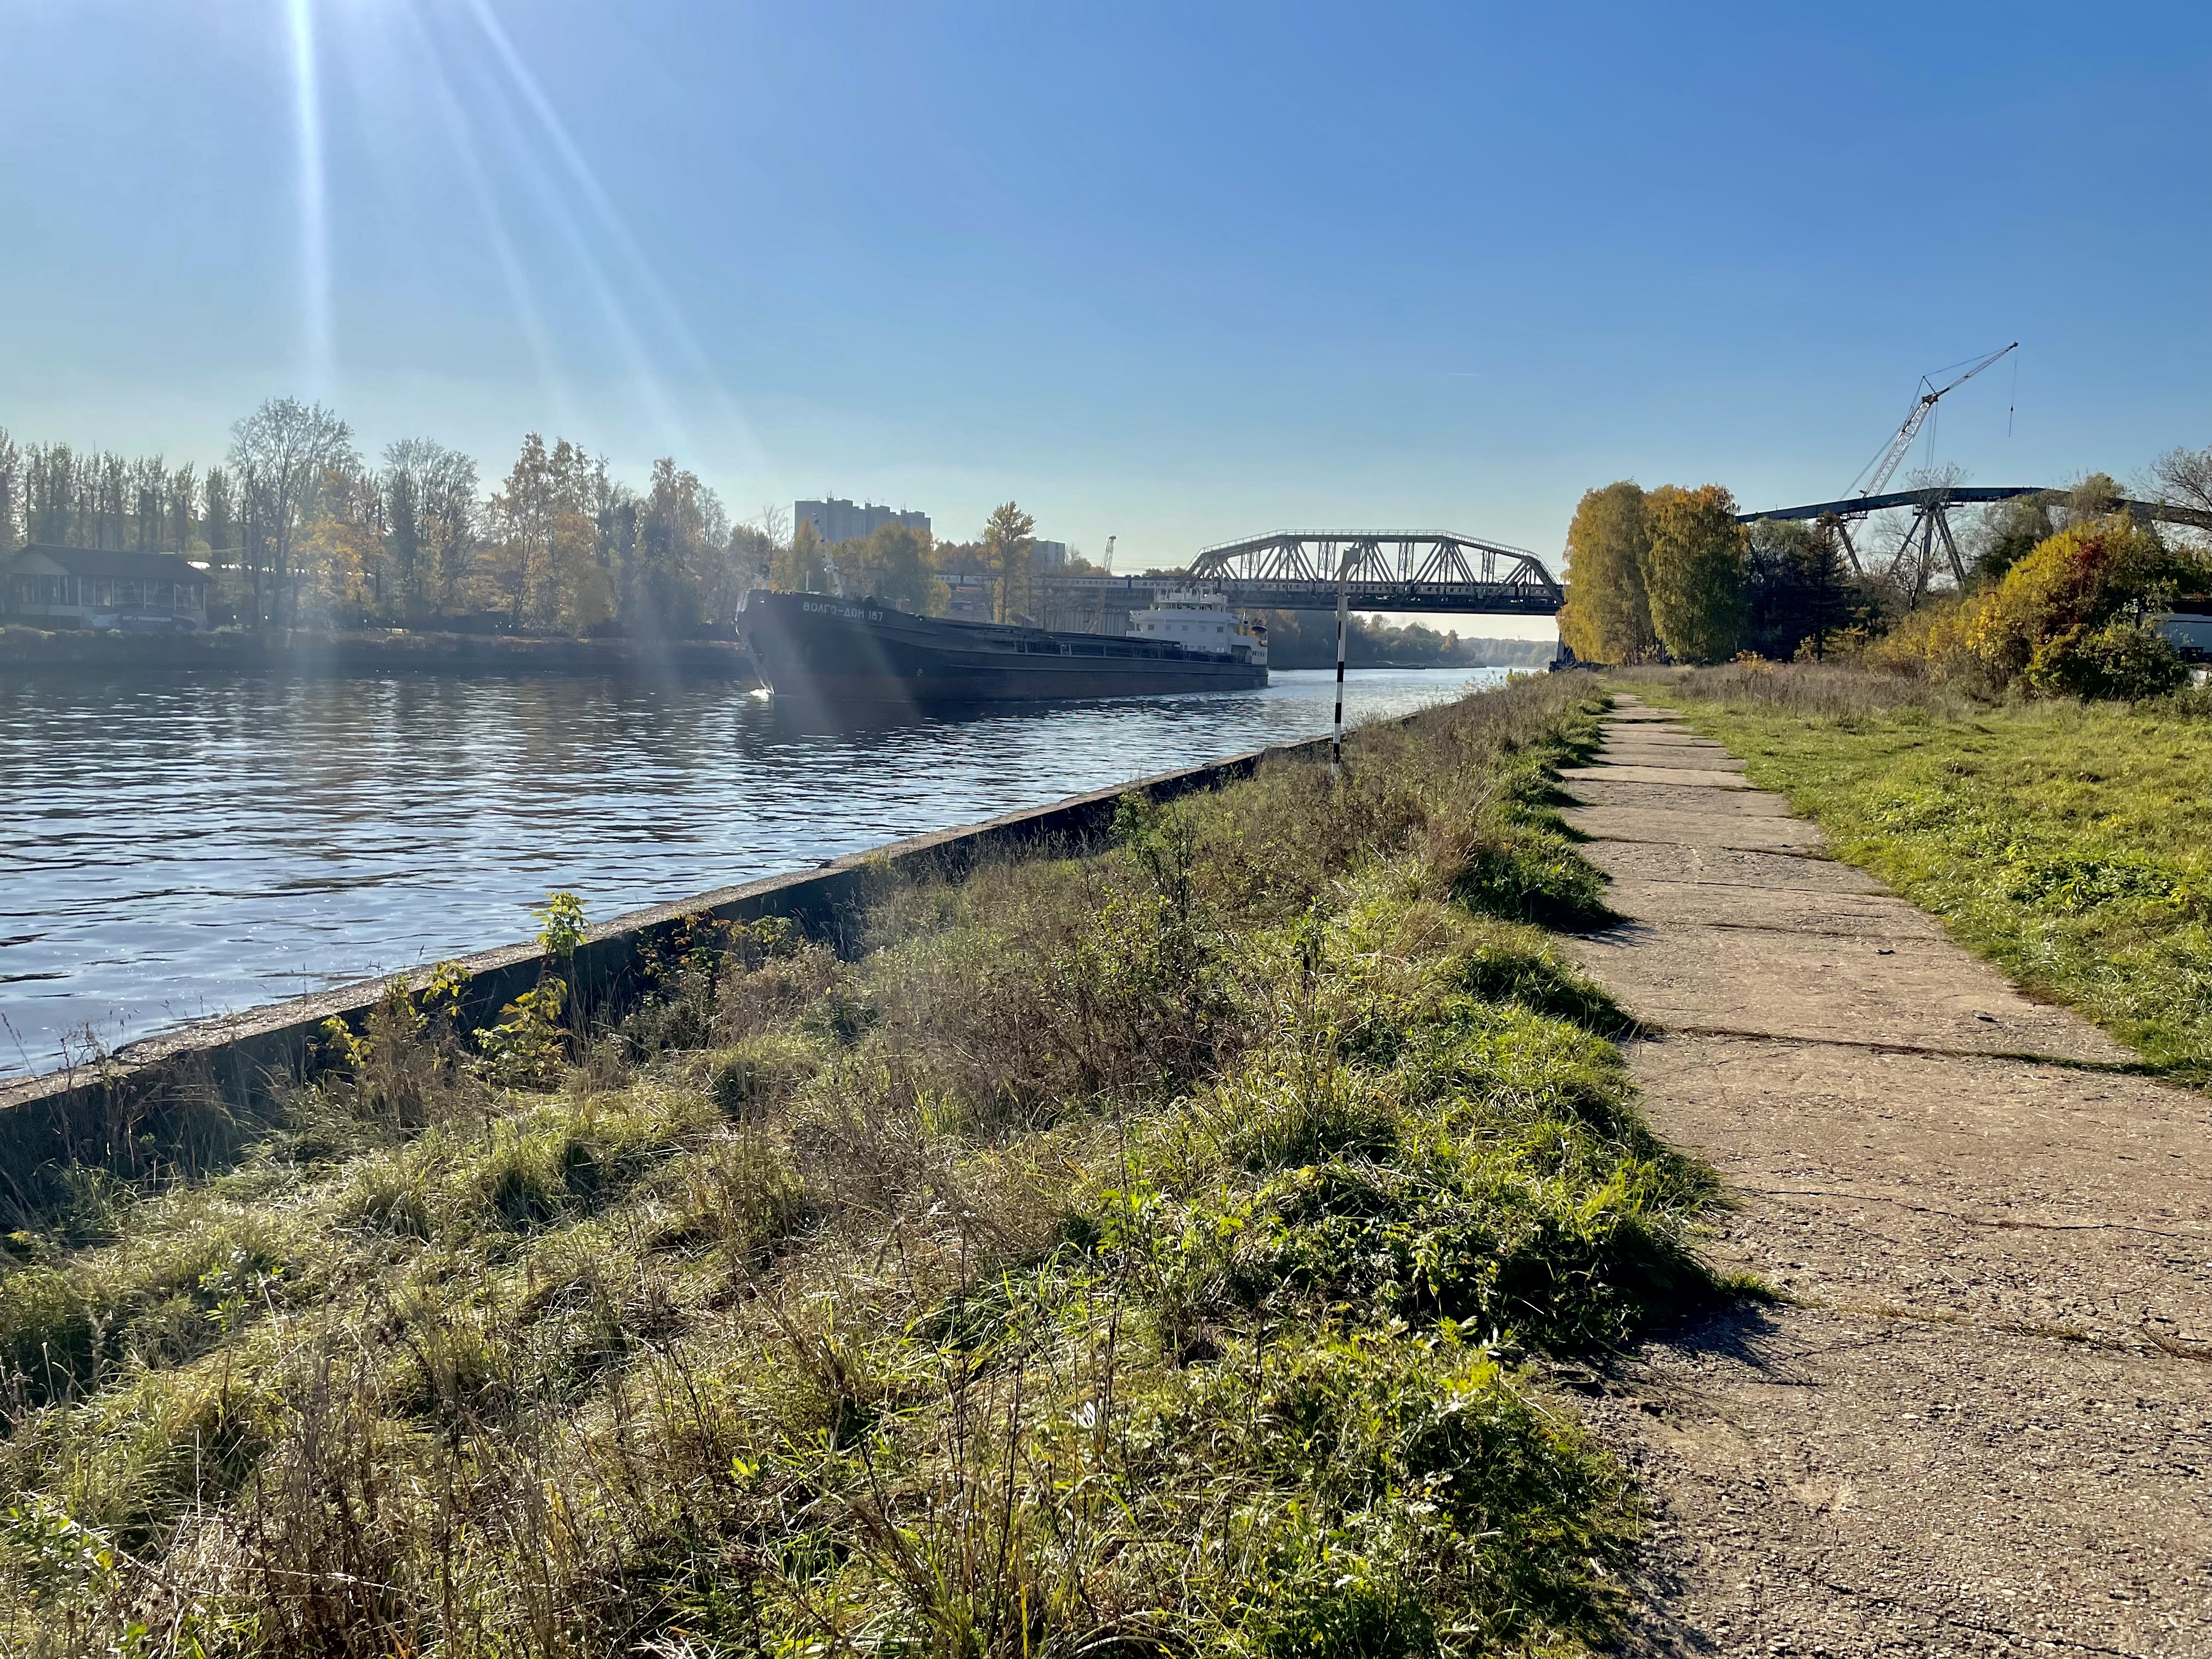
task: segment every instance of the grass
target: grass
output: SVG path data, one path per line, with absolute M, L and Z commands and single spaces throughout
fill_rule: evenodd
M 1978 702 L 1884 675 L 1763 665 L 1692 672 L 1644 688 L 1746 758 L 1753 781 L 1781 792 L 1826 831 L 1838 855 L 1879 875 L 2031 991 L 2075 1007 L 2143 1054 L 2150 1066 L 2199 1087 L 2212 1086 L 2212 709 L 2201 692 L 2149 703 Z
M 386 1011 L 342 1076 L 291 1101 L 283 1126 L 226 1173 L 155 1192 L 95 1183 L 64 1226 L 14 1236 L 0 1282 L 5 1438 L 0 1441 L 0 1647 L 12 1653 L 911 1656 L 1578 1654 L 1618 1633 L 1639 1518 L 1626 1476 L 1543 1378 L 1547 1361 L 1613 1348 L 1717 1293 L 1689 1243 L 1713 1180 L 1648 1133 L 1612 1042 L 1620 1013 L 1551 953 L 1540 926 L 1601 915 L 1601 887 L 1549 816 L 1550 769 L 1595 740 L 1588 689 L 1536 679 L 1352 739 L 1346 787 L 1305 763 L 1163 810 L 1128 808 L 1110 851 L 887 887 L 853 961 L 775 927 L 739 931 L 668 964 L 659 998 L 617 1028 L 569 1036 L 560 1067 L 520 1068 L 405 1006 Z

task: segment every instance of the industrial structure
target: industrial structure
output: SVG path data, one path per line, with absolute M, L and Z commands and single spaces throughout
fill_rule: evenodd
M 1741 514 L 1737 522 L 1747 525 L 1763 520 L 1826 520 L 1833 525 L 1853 570 L 1863 574 L 1868 569 L 1851 531 L 1875 514 L 1899 509 L 1913 514 L 1905 536 L 1891 556 L 1887 574 L 1917 597 L 1925 592 L 1942 560 L 1959 584 L 1965 584 L 1968 574 L 1949 517 L 1954 507 L 1982 505 L 2026 496 L 2065 493 L 2045 486 L 1981 486 L 1942 484 L 1878 495 L 1858 495 L 1832 501 Z M 2118 505 L 2140 521 L 2175 523 L 2212 531 L 2212 513 L 2160 501 L 2123 498 Z

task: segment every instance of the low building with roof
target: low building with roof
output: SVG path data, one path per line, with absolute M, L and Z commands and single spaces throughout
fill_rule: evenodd
M 0 557 L 0 620 L 46 629 L 94 628 L 200 629 L 206 628 L 208 573 L 175 554 L 80 548 L 34 543 Z

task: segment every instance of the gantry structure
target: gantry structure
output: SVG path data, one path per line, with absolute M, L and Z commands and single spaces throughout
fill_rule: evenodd
M 1940 568 L 1948 565 L 1954 580 L 1964 586 L 1968 573 L 1949 519 L 1954 507 L 1984 505 L 2030 495 L 2063 496 L 2065 492 L 2045 486 L 1984 486 L 1948 484 L 1757 511 L 1738 515 L 1738 522 L 1747 526 L 1764 520 L 1828 520 L 1835 527 L 1854 572 L 1866 574 L 1868 567 L 1851 532 L 1875 513 L 1902 510 L 1912 514 L 1905 536 L 1891 556 L 1885 570 L 1892 580 L 1909 588 L 1915 599 L 1925 592 Z M 2166 502 L 2123 497 L 2118 505 L 2141 522 L 2170 522 L 2212 530 L 2212 513 Z

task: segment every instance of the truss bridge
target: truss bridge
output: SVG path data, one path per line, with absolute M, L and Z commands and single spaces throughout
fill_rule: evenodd
M 1553 616 L 1564 600 L 1563 588 L 1535 554 L 1442 531 L 1284 531 L 1204 549 L 1188 567 L 1188 580 L 1222 593 L 1231 605 L 1242 609 L 1334 610 L 1340 578 L 1346 578 L 1350 608 L 1364 611 Z

